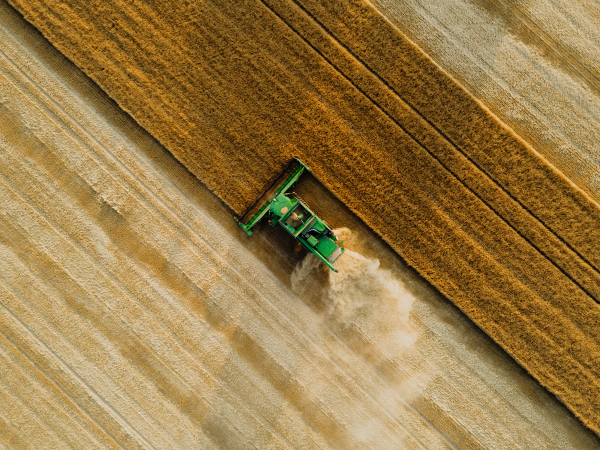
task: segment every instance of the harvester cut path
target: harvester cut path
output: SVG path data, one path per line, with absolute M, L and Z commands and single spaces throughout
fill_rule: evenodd
M 239 224 L 246 232 L 250 236 L 254 227 L 264 219 L 268 220 L 271 226 L 279 224 L 291 235 L 309 252 L 315 255 L 332 270 L 337 272 L 333 265 L 345 250 L 342 246 L 343 242 L 338 240 L 330 226 L 316 215 L 296 193 L 290 191 L 305 171 L 310 172 L 309 168 L 298 158 L 294 157 L 251 206 L 244 213 L 240 218 L 235 217 Z M 291 171 L 291 175 L 285 178 Z

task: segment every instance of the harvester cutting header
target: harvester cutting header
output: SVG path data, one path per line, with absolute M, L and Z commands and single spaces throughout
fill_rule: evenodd
M 262 219 L 267 218 L 271 226 L 279 224 L 301 244 L 306 250 L 315 255 L 332 270 L 338 272 L 332 265 L 345 250 L 342 246 L 343 242 L 339 242 L 330 226 L 309 209 L 305 202 L 300 199 L 298 195 L 290 191 L 303 173 L 311 171 L 299 158 L 294 158 L 283 171 L 271 184 L 259 198 L 239 219 L 235 217 L 239 225 L 245 230 L 248 235 L 252 235 L 252 230 Z M 279 184 L 280 179 L 288 173 L 292 165 L 297 165 L 289 177 Z M 255 211 L 257 212 L 245 223 L 244 218 Z

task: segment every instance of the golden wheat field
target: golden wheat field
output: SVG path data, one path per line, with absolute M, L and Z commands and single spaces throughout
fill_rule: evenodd
M 181 2 L 10 0 L 0 3 L 0 196 L 0 393 L 0 444 L 7 448 L 421 448 L 597 448 L 600 444 L 600 208 L 571 163 L 561 166 L 535 134 L 523 133 L 495 107 L 494 97 L 474 88 L 463 67 L 437 62 L 442 45 L 425 40 L 434 61 L 415 45 L 423 29 L 401 16 L 402 2 L 349 0 L 266 0 Z M 313 170 L 296 189 L 335 228 L 348 246 L 335 275 L 324 270 L 281 231 L 263 228 L 249 239 L 231 217 L 246 208 L 293 154 L 302 158 Z M 416 16 L 426 2 L 413 2 L 411 13 Z

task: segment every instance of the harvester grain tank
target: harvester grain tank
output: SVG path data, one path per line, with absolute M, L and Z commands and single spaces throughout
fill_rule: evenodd
M 330 226 L 316 215 L 296 193 L 290 191 L 304 172 L 310 172 L 309 168 L 298 158 L 294 158 L 291 162 L 271 184 L 253 205 L 239 218 L 235 218 L 248 235 L 252 235 L 252 229 L 265 218 L 271 226 L 280 225 L 291 235 L 309 252 L 314 254 L 332 270 L 338 272 L 332 264 L 344 253 L 343 241 L 339 242 Z M 292 167 L 296 166 L 289 177 L 279 184 L 278 182 Z M 243 218 L 256 210 L 254 215 L 246 222 Z

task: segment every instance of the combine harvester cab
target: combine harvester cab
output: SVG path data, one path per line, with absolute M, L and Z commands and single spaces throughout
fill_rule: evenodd
M 268 219 L 271 226 L 280 225 L 299 242 L 309 252 L 314 254 L 332 270 L 338 272 L 332 265 L 344 253 L 343 241 L 339 242 L 330 226 L 309 209 L 305 202 L 294 193 L 289 193 L 304 171 L 311 171 L 299 158 L 294 158 L 290 163 L 251 207 L 237 220 L 240 226 L 245 230 L 248 235 L 252 235 L 252 228 L 264 218 Z M 294 164 L 298 165 L 287 179 L 278 185 L 278 182 L 289 170 Z M 254 211 L 257 211 L 245 224 L 243 219 Z

